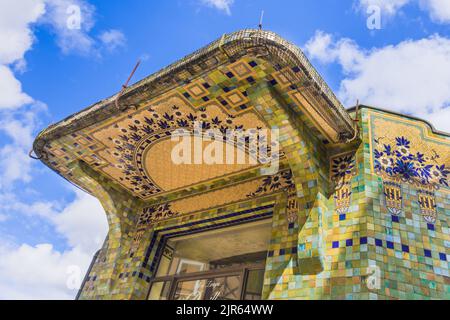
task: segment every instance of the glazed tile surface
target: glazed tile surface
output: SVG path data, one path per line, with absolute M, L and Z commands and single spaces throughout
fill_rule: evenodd
M 170 67 L 167 76 L 139 83 L 126 94 L 123 101 L 127 109 L 111 111 L 112 99 L 106 100 L 104 109 L 96 106 L 60 124 L 69 131 L 64 134 L 53 127 L 39 135 L 38 152 L 48 166 L 99 199 L 104 207 L 110 227 L 109 234 L 96 258 L 79 295 L 79 299 L 145 299 L 161 256 L 171 254 L 164 251 L 164 243 L 171 237 L 216 229 L 258 220 L 271 219 L 271 231 L 264 276 L 263 299 L 450 299 L 449 251 L 450 241 L 449 217 L 450 213 L 450 136 L 436 133 L 423 121 L 361 105 L 358 113 L 345 111 L 300 51 L 283 40 L 277 40 L 278 48 L 267 46 L 277 39 L 274 34 L 245 31 L 224 38 L 184 60 L 188 65 Z M 282 155 L 279 172 L 268 176 L 260 175 L 261 165 L 206 165 L 177 167 L 169 161 L 171 133 L 182 128 L 196 135 L 194 124 L 199 119 L 204 129 L 226 129 L 276 128 L 280 131 L 279 144 Z M 374 288 L 372 281 L 375 274 L 379 278 Z M 161 90 L 153 97 L 151 88 Z M 266 40 L 266 47 L 259 44 Z

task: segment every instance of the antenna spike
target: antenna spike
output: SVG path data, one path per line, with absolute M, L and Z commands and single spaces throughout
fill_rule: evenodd
M 262 10 L 260 18 L 259 26 L 259 30 L 262 30 L 263 25 L 264 11 L 265 10 Z

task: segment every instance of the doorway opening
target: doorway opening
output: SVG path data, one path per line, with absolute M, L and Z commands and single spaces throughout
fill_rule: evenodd
M 257 300 L 262 299 L 262 291 L 264 279 L 265 264 L 271 232 L 271 220 L 266 219 L 261 221 L 246 223 L 235 226 L 181 236 L 168 239 L 164 248 L 155 277 L 151 283 L 148 300 Z

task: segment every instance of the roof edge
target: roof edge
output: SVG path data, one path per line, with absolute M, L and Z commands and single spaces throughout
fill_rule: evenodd
M 226 54 L 228 48 L 236 50 L 240 48 L 250 51 L 256 46 L 280 51 L 280 59 L 293 59 L 305 69 L 307 75 L 315 84 L 319 88 L 330 107 L 330 111 L 335 115 L 341 127 L 351 134 L 355 130 L 352 120 L 343 106 L 329 87 L 299 48 L 273 32 L 254 29 L 246 29 L 225 35 L 206 46 L 192 53 L 170 65 L 126 88 L 121 96 L 121 104 L 130 106 L 134 96 L 148 92 L 152 95 L 156 96 L 183 83 L 178 76 L 180 71 L 188 69 L 195 63 L 199 63 L 208 58 L 214 57 L 219 51 Z M 33 143 L 33 150 L 38 158 L 42 158 L 43 149 L 47 143 L 62 136 L 69 134 L 124 111 L 123 109 L 117 109 L 114 102 L 119 93 L 100 101 L 56 123 L 41 131 Z M 192 79 L 199 74 L 193 73 Z
M 429 126 L 429 127 L 434 134 L 442 135 L 448 137 L 450 137 L 450 133 L 436 129 L 433 124 L 426 120 L 425 119 L 410 115 L 394 111 L 384 108 L 372 106 L 370 105 L 361 104 L 357 107 L 362 108 L 364 108 L 376 110 L 384 112 L 403 117 L 422 122 L 423 123 Z M 347 112 L 353 112 L 355 111 L 357 106 L 354 106 L 347 108 Z

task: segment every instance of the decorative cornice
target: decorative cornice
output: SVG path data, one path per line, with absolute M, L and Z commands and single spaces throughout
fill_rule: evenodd
M 438 130 L 429 122 L 428 121 L 421 118 L 406 114 L 394 111 L 384 108 L 367 105 L 363 105 L 361 104 L 357 107 L 360 109 L 365 108 L 383 112 L 402 117 L 417 121 L 419 121 L 425 124 L 430 128 L 432 133 L 445 136 L 450 137 L 450 133 Z M 356 106 L 351 107 L 346 109 L 349 113 L 356 111 Z
M 348 113 L 322 78 L 314 68 L 300 49 L 282 38 L 273 32 L 249 29 L 225 35 L 203 48 L 189 55 L 173 64 L 127 88 L 121 96 L 120 105 L 124 107 L 119 109 L 114 105 L 118 94 L 99 102 L 49 127 L 41 132 L 34 142 L 33 149 L 38 158 L 44 156 L 43 151 L 46 144 L 65 135 L 73 133 L 96 123 L 123 112 L 127 108 L 138 105 L 143 101 L 156 97 L 178 86 L 188 83 L 193 79 L 204 73 L 216 68 L 222 64 L 235 60 L 246 55 L 252 55 L 269 61 L 273 64 L 299 66 L 311 81 L 309 85 L 314 86 L 327 105 L 325 112 L 332 116 L 341 135 L 341 139 L 345 139 L 354 135 L 354 128 L 353 123 Z

